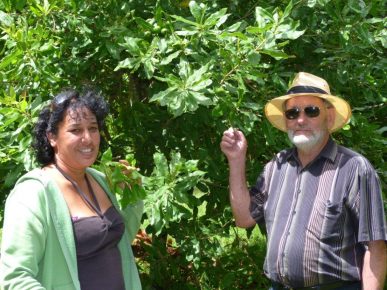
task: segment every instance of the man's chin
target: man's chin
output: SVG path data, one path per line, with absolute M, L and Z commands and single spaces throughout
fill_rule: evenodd
M 297 148 L 301 150 L 306 151 L 310 150 L 315 144 L 316 143 L 315 136 L 307 134 L 300 133 L 289 131 L 288 134 L 288 136 L 290 140 Z
M 291 142 L 299 149 L 303 151 L 309 151 L 312 149 L 324 139 L 324 132 L 320 131 L 313 132 L 312 134 L 303 134 L 299 132 L 289 131 L 288 132 L 288 136 Z
M 291 135 L 290 138 L 291 142 L 295 145 L 301 145 L 310 143 L 313 139 L 311 136 L 309 136 L 302 134 L 294 134 L 296 135 Z

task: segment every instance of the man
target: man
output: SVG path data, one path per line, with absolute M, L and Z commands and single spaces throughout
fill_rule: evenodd
M 330 94 L 330 90 L 326 81 L 314 75 L 302 72 L 297 74 L 287 94 L 270 100 L 265 108 L 265 115 L 273 126 L 287 133 L 295 148 L 281 151 L 266 165 L 256 184 L 249 191 L 246 184 L 245 169 L 247 142 L 242 132 L 232 128 L 224 132 L 220 147 L 229 162 L 230 203 L 237 226 L 246 228 L 259 224 L 267 229 L 267 251 L 264 267 L 265 273 L 272 282 L 272 289 L 355 289 L 374 290 L 383 289 L 386 272 L 386 250 L 387 230 L 379 179 L 375 171 L 367 160 L 361 155 L 335 143 L 329 134 L 345 126 L 351 115 L 350 107 L 346 101 Z

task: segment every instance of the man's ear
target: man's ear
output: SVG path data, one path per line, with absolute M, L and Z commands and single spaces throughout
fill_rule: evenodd
M 50 132 L 47 132 L 46 135 L 49 142 L 51 146 L 51 147 L 55 147 L 56 145 L 56 139 L 54 134 Z
M 335 123 L 336 111 L 335 107 L 332 106 L 327 108 L 327 119 L 328 127 L 329 129 L 333 127 L 334 123 Z

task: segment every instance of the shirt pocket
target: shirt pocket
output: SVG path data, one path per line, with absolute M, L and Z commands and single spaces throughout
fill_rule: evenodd
M 332 203 L 329 199 L 325 204 L 325 210 L 323 218 L 322 226 L 321 231 L 321 240 L 324 242 L 331 242 L 340 240 L 343 230 L 344 223 L 343 208 L 343 203 Z

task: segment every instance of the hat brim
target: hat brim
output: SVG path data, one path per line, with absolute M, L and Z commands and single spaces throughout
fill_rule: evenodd
M 265 114 L 271 124 L 275 127 L 284 132 L 287 132 L 285 118 L 283 109 L 285 101 L 297 96 L 315 96 L 326 100 L 335 107 L 335 121 L 333 125 L 329 130 L 331 132 L 337 131 L 345 125 L 349 120 L 351 116 L 351 110 L 350 106 L 346 101 L 339 97 L 327 94 L 315 93 L 298 93 L 296 94 L 290 94 L 278 97 L 271 100 L 265 105 Z

